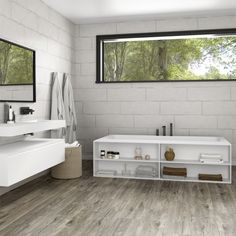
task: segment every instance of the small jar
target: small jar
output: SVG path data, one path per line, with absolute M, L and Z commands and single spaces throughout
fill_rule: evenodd
M 135 150 L 135 154 L 134 159 L 137 160 L 142 160 L 143 159 L 142 154 L 142 148 L 140 147 L 136 147 Z
M 118 152 L 113 152 L 113 159 L 119 159 L 120 157 L 120 153 Z
M 100 153 L 100 158 L 103 159 L 105 158 L 105 150 L 101 150 Z
M 107 154 L 107 159 L 113 159 L 113 152 L 112 151 L 108 151 Z
M 150 155 L 146 154 L 148 155 L 145 155 L 145 160 L 150 160 L 151 159 Z

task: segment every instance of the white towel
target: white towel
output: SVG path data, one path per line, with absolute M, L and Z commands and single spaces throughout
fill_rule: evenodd
M 224 162 L 222 158 L 200 158 L 200 162 L 202 163 L 209 164 L 217 164 L 224 163 Z
M 61 87 L 59 83 L 58 77 L 58 73 L 54 72 L 52 75 L 52 81 L 51 100 L 51 120 L 64 120 L 65 118 L 65 113 L 63 100 L 62 95 Z M 63 127 L 62 129 L 54 130 L 51 131 L 51 137 L 54 138 L 64 138 L 65 136 L 65 130 Z
M 78 141 L 73 142 L 72 144 L 66 143 L 65 146 L 66 148 L 75 147 L 79 147 L 80 145 Z
M 66 129 L 66 138 L 65 138 L 67 143 L 73 143 L 76 139 L 77 120 L 76 116 L 75 105 L 74 107 L 73 89 L 71 83 L 70 78 L 68 74 L 64 74 L 63 81 L 63 96 L 65 111 Z
M 200 156 L 200 158 L 222 158 L 222 155 L 220 154 L 215 154 L 205 153 L 201 153 Z

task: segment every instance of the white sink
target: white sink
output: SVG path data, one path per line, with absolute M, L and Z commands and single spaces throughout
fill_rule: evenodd
M 65 120 L 27 120 L 29 121 L 25 121 L 17 122 L 13 124 L 0 124 L 0 137 L 9 137 L 27 134 L 30 133 L 42 132 L 43 131 L 59 129 L 65 127 Z

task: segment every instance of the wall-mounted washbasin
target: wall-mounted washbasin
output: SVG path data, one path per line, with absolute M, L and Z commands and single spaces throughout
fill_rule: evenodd
M 28 121 L 23 121 L 17 122 L 13 124 L 6 124 L 4 123 L 0 124 L 0 137 L 10 137 L 27 134 L 30 133 L 42 132 L 43 131 L 59 129 L 65 127 L 65 120 L 26 120 Z

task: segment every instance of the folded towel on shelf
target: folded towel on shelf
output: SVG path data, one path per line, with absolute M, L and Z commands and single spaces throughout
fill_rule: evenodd
M 145 165 L 141 165 L 137 167 L 136 170 L 148 171 L 152 171 L 156 169 L 155 168 L 151 166 Z
M 178 176 L 182 176 L 186 177 L 187 175 L 187 169 L 185 168 L 177 168 L 167 167 L 163 167 L 163 175 L 167 175 Z
M 136 171 L 135 174 L 137 176 L 149 176 L 153 177 L 157 175 L 157 173 L 155 172 L 144 172 Z
M 135 171 L 135 175 L 138 176 L 149 177 L 153 177 L 157 176 L 157 172 L 156 168 L 155 168 L 151 166 L 138 166 Z
M 216 163 L 214 164 L 219 164 L 224 162 L 222 158 L 200 158 L 200 162 L 203 163 L 210 164 L 214 163 L 212 164 Z
M 67 143 L 65 145 L 66 148 L 77 147 L 81 146 L 80 145 L 78 141 L 76 141 L 72 143 L 71 144 Z
M 152 178 L 158 176 L 156 175 L 149 175 L 145 174 L 135 173 L 135 177 L 139 177 L 143 178 L 141 177 L 146 178 Z
M 117 175 L 117 171 L 113 170 L 98 170 L 96 173 L 99 175 L 115 175 L 113 176 Z
M 222 155 L 220 154 L 216 154 L 204 153 L 200 153 L 200 158 L 217 158 L 221 159 L 222 157 Z
M 199 180 L 203 180 L 214 181 L 223 181 L 223 179 L 222 174 L 199 174 L 198 176 Z

